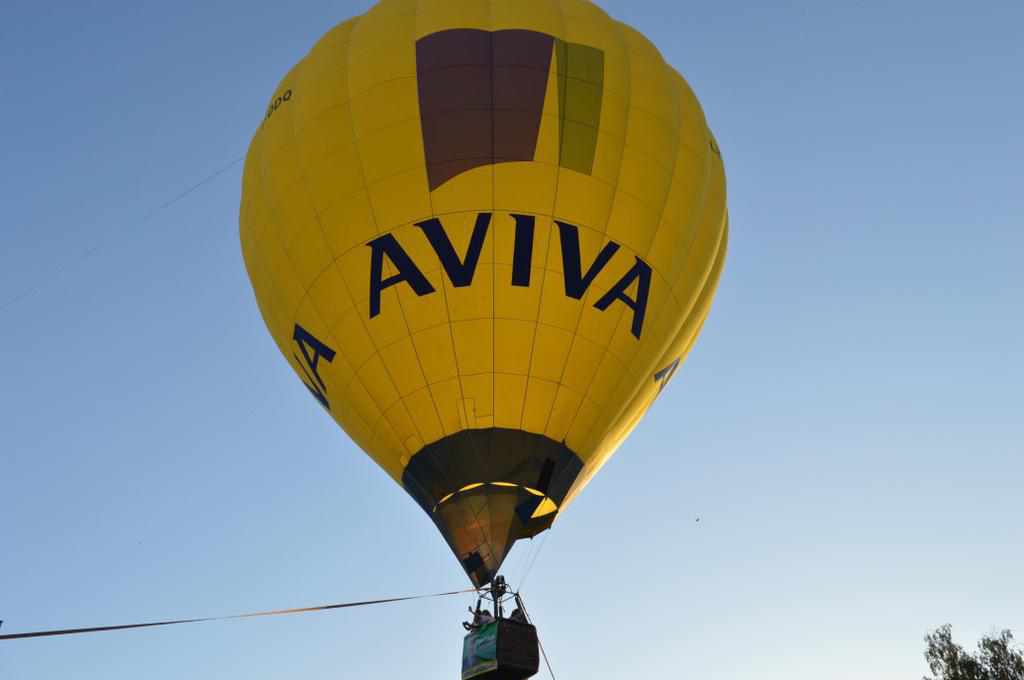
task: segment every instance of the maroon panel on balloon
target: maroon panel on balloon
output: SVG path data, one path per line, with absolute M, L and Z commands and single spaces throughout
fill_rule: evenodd
M 419 104 L 429 187 L 432 191 L 451 178 L 470 169 L 499 162 L 532 160 L 535 153 L 553 48 L 553 37 L 526 29 L 491 32 L 474 29 L 453 29 L 432 34 L 419 40 L 416 45 Z

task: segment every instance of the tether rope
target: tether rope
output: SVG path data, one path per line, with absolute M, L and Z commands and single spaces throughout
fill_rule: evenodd
M 132 224 L 142 225 L 147 223 L 159 214 L 187 197 L 194 192 L 226 173 L 244 160 L 245 156 L 240 156 L 205 177 L 154 208 L 137 220 L 122 224 L 97 242 L 77 255 L 66 259 L 64 263 L 56 267 L 41 280 L 0 303 L 0 312 L 3 312 L 25 299 L 29 298 L 54 285 L 58 279 L 65 275 L 71 266 L 88 258 L 110 244 L 115 235 L 124 232 Z
M 538 633 L 537 637 L 538 645 L 548 670 L 550 677 L 555 680 L 555 676 L 547 654 Z M 520 596 L 519 601 L 519 605 L 522 609 L 527 621 L 536 628 L 536 624 L 534 623 L 527 610 L 525 604 Z
M 0 635 L 0 640 L 9 640 L 91 633 L 164 626 L 214 621 L 297 614 L 373 605 L 421 599 L 434 598 L 477 592 L 473 588 L 462 590 L 422 595 L 398 597 L 296 608 L 273 610 L 221 616 L 181 619 L 141 623 L 46 630 Z

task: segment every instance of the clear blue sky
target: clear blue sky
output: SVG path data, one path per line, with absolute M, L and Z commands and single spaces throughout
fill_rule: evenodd
M 947 620 L 966 642 L 999 626 L 1024 634 L 1024 543 L 1022 539 L 1024 299 L 1024 52 L 1020 1 L 774 2 L 604 1 L 606 11 L 646 33 L 689 80 L 702 100 L 727 162 L 732 231 L 730 256 L 712 315 L 689 361 L 632 437 L 551 532 L 523 590 L 560 678 L 700 677 L 704 680 L 920 677 L 923 633 Z M 237 236 L 240 165 L 145 222 L 152 209 L 243 154 L 275 82 L 331 25 L 368 7 L 366 2 L 6 2 L 0 12 L 0 144 L 4 164 L 0 240 L 0 612 L 5 632 L 225 613 L 459 588 L 468 582 L 424 513 L 340 433 L 293 377 L 262 326 L 243 268 Z M 465 597 L 332 613 L 0 644 L 0 677 L 22 679 L 336 678 L 457 678 Z M 517 583 L 527 556 L 517 547 L 506 571 Z

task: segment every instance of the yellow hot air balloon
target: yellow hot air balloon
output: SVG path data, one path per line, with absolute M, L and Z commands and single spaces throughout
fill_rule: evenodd
M 309 391 L 354 441 L 408 492 L 434 521 L 475 585 L 491 581 L 515 540 L 545 531 L 630 433 L 686 355 L 707 316 L 726 252 L 727 216 L 723 162 L 696 97 L 648 40 L 586 0 L 383 0 L 369 11 L 334 28 L 285 76 L 273 94 L 246 156 L 240 216 L 241 247 L 260 311 L 278 347 Z

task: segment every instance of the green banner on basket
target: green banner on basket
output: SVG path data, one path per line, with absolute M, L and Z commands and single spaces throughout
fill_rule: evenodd
M 497 668 L 497 642 L 498 626 L 496 621 L 482 626 L 465 637 L 464 642 L 462 665 L 462 680 L 468 680 Z

